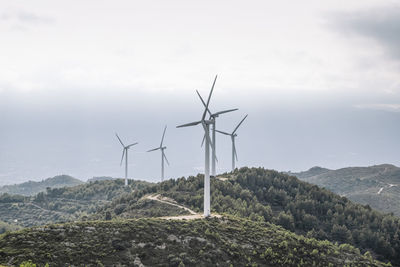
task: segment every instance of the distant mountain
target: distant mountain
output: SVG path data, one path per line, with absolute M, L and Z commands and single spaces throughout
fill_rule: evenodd
M 367 204 L 376 209 L 385 212 L 392 212 L 400 217 L 400 168 L 389 164 L 385 164 L 366 167 L 351 167 L 334 170 L 331 170 L 318 167 L 314 167 L 307 171 L 296 173 L 290 173 L 304 181 L 315 184 L 319 186 L 324 187 L 338 194 L 346 197 L 356 202 L 363 204 Z
M 328 169 L 317 166 L 311 168 L 307 171 L 306 171 L 298 173 L 289 172 L 288 174 L 297 176 L 299 178 L 303 180 L 310 177 L 322 174 L 331 171 Z
M 186 221 L 158 219 L 149 219 L 81 222 L 46 226 L 33 228 L 0 236 L 0 264 L 18 266 L 22 263 L 31 260 L 39 266 L 44 266 L 47 262 L 51 266 L 286 266 L 388 266 L 383 263 L 373 259 L 370 254 L 362 255 L 358 249 L 346 244 L 340 246 L 327 241 L 319 241 L 301 236 L 295 234 L 269 223 L 256 222 L 231 216 L 224 216 L 220 218 L 201 219 Z
M 34 195 L 40 192 L 46 191 L 47 187 L 55 188 L 76 186 L 85 182 L 82 181 L 67 175 L 60 175 L 52 178 L 48 178 L 39 182 L 34 181 L 30 181 L 19 184 L 7 185 L 0 187 L 0 194 L 4 193 L 13 194 L 17 194 L 27 196 Z

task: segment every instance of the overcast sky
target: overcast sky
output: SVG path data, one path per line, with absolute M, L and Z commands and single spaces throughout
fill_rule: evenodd
M 96 176 L 122 177 L 125 171 L 119 165 L 122 150 L 115 136 L 117 131 L 125 142 L 140 142 L 130 152 L 130 170 L 132 178 L 153 181 L 159 180 L 160 156 L 158 152 L 144 153 L 159 144 L 164 124 L 168 125 L 165 142 L 167 156 L 171 164 L 165 171 L 168 178 L 193 175 L 203 171 L 204 154 L 201 147 L 202 131 L 200 127 L 176 129 L 176 125 L 198 120 L 202 112 L 202 106 L 195 93 L 195 89 L 207 96 L 215 74 L 219 75 L 210 107 L 214 111 L 230 108 L 240 108 L 236 112 L 220 117 L 218 124 L 220 130 L 231 131 L 245 114 L 250 115 L 238 131 L 237 146 L 239 159 L 238 166 L 262 166 L 269 169 L 300 171 L 316 165 L 331 168 L 373 165 L 383 163 L 400 164 L 400 5 L 398 1 L 367 0 L 353 1 L 302 1 L 110 1 L 32 1 L 0 1 L 0 185 L 29 180 L 38 180 L 60 174 L 68 174 L 84 180 Z M 218 135 L 217 152 L 219 159 L 218 172 L 230 171 L 230 139 Z

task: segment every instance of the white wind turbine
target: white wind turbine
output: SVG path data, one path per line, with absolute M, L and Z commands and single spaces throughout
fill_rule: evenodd
M 232 133 L 227 133 L 222 131 L 216 130 L 218 132 L 222 134 L 227 135 L 231 137 L 232 145 L 232 171 L 234 171 L 235 167 L 235 157 L 237 162 L 238 159 L 235 144 L 235 139 L 237 136 L 236 132 L 239 127 L 247 117 L 249 115 L 246 115 L 240 122 L 236 127 Z
M 159 147 L 146 151 L 149 152 L 159 150 L 161 150 L 161 181 L 165 180 L 164 179 L 164 158 L 167 163 L 169 166 L 169 163 L 166 156 L 164 150 L 168 147 L 164 146 L 163 147 L 163 142 L 167 126 L 165 126 L 161 141 L 161 142 Z
M 193 122 L 177 126 L 177 128 L 192 126 L 196 125 L 201 124 L 204 130 L 205 136 L 205 164 L 204 187 L 204 217 L 210 216 L 210 165 L 209 167 L 210 159 L 210 150 L 209 152 L 211 142 L 209 132 L 209 126 L 213 122 L 205 119 L 207 112 L 208 107 L 210 100 L 214 87 L 217 77 L 216 75 L 210 92 L 208 98 L 205 108 L 200 121 Z
M 220 116 L 219 115 L 230 112 L 238 110 L 238 108 L 226 110 L 214 113 L 211 113 L 211 112 L 208 107 L 207 110 L 210 116 L 209 119 L 213 125 L 212 130 L 212 159 L 211 176 L 215 177 L 216 175 L 216 164 L 217 160 L 216 153 L 216 118 Z M 200 99 L 204 106 L 206 108 L 206 104 L 198 91 L 196 90 L 197 93 Z M 203 138 L 202 144 L 203 146 L 205 136 Z
M 123 152 L 120 165 L 122 165 L 122 163 L 125 155 L 125 186 L 128 186 L 128 150 L 130 147 L 135 145 L 139 143 L 138 142 L 125 146 L 123 142 L 121 140 L 117 133 L 116 134 L 116 135 L 119 141 L 123 147 Z

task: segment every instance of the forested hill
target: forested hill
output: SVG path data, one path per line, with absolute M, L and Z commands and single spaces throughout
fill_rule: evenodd
M 261 168 L 243 168 L 227 173 L 211 181 L 211 198 L 212 212 L 249 219 L 256 222 L 268 222 L 280 225 L 288 230 L 307 237 L 341 243 L 349 243 L 360 249 L 361 253 L 371 251 L 373 257 L 383 261 L 390 261 L 396 266 L 400 266 L 400 218 L 387 214 L 383 214 L 366 206 L 354 203 L 346 198 L 300 180 L 293 176 Z M 201 213 L 203 206 L 203 175 L 195 177 L 181 178 L 174 180 L 169 180 L 156 184 L 137 181 L 130 181 L 129 187 L 123 187 L 123 180 L 97 181 L 69 188 L 50 189 L 28 199 L 22 197 L 6 195 L 0 198 L 0 218 L 11 225 L 16 217 L 20 225 L 25 226 L 67 221 L 84 220 L 119 220 L 133 218 L 166 216 L 184 214 L 184 210 L 152 199 L 148 196 L 159 195 L 169 198 L 193 210 Z
M 298 173 L 291 173 L 303 181 L 315 184 L 319 186 L 324 187 L 340 195 L 342 195 L 356 202 L 363 204 L 367 204 L 376 209 L 385 212 L 393 212 L 395 215 L 400 216 L 400 168 L 393 165 L 385 164 L 367 167 L 351 167 L 335 170 L 331 170 L 318 167 L 314 167 L 307 171 Z
M 46 191 L 46 187 L 56 188 L 65 187 L 69 187 L 82 184 L 84 183 L 82 181 L 67 175 L 60 175 L 52 178 L 48 178 L 39 182 L 31 181 L 26 182 L 19 184 L 7 185 L 0 187 L 0 194 L 5 193 L 11 194 L 15 194 L 27 196 L 34 195 L 40 192 Z
M 200 219 L 188 221 L 184 221 L 157 219 L 146 219 L 81 222 L 32 228 L 17 232 L 0 235 L 0 264 L 10 264 L 17 265 L 30 260 L 42 266 L 48 263 L 52 266 L 233 266 L 318 266 L 324 267 L 335 266 L 389 266 L 373 259 L 369 253 L 362 255 L 358 249 L 348 245 L 336 245 L 326 241 L 319 241 L 301 236 L 295 234 L 269 223 L 254 222 L 229 216 L 220 218 Z
M 0 219 L 7 223 L 26 227 L 45 224 L 79 220 L 84 220 L 89 215 L 97 212 L 98 209 L 115 198 L 130 194 L 134 190 L 140 189 L 151 184 L 151 183 L 140 181 L 130 181 L 129 186 L 125 188 L 123 179 L 116 179 L 112 180 L 96 181 L 86 183 L 71 187 L 53 188 L 47 188 L 45 192 L 41 192 L 33 196 L 27 196 L 4 194 L 0 194 Z
M 381 260 L 388 260 L 400 267 L 400 221 L 397 217 L 381 213 L 366 206 L 354 203 L 329 191 L 301 181 L 295 177 L 262 168 L 242 168 L 211 181 L 211 203 L 213 212 L 230 214 L 255 221 L 268 221 L 280 225 L 289 230 L 308 237 L 312 237 L 322 240 L 327 239 L 334 242 L 348 243 L 360 248 L 362 252 L 370 250 Z M 107 212 L 111 214 L 113 218 L 118 218 L 119 214 L 126 214 L 141 201 L 146 194 L 158 193 L 168 197 L 200 213 L 203 208 L 203 175 L 198 175 L 197 177 L 181 178 L 174 180 L 169 180 L 157 185 L 153 185 L 134 192 L 130 195 L 115 199 L 96 214 L 104 217 Z

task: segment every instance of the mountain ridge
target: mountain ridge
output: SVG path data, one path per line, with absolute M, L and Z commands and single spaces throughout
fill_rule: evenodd
M 71 176 L 63 174 L 64 175 L 59 175 L 39 181 L 33 181 L 29 180 L 29 181 L 18 184 L 9 185 L 5 185 L 0 187 L 0 194 L 6 193 L 11 194 L 16 194 L 20 195 L 29 196 L 37 194 L 37 193 L 45 191 L 47 187 L 58 188 L 68 186 L 73 186 L 83 184 L 84 182 Z
M 381 164 L 365 167 L 348 167 L 335 170 L 328 170 L 318 173 L 312 168 L 307 171 L 296 173 L 289 173 L 302 180 L 328 189 L 340 195 L 345 196 L 354 201 L 365 205 L 369 205 L 378 210 L 389 213 L 392 212 L 400 217 L 400 168 L 391 164 Z

